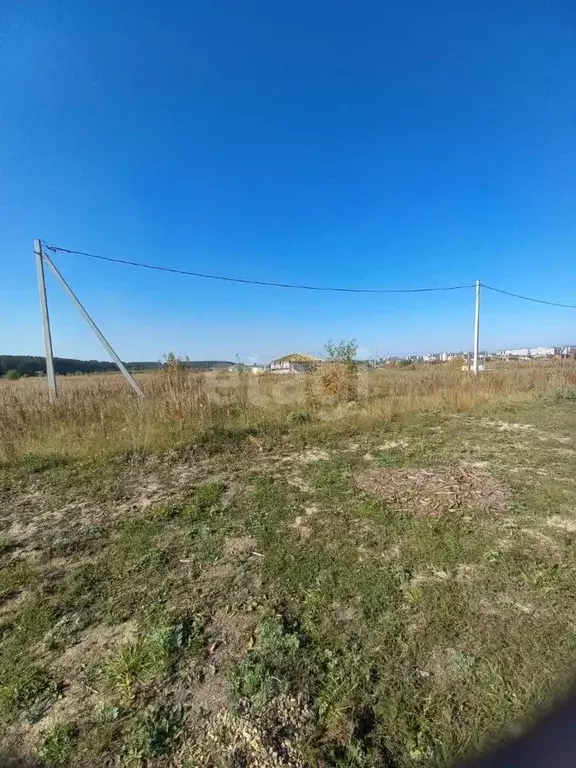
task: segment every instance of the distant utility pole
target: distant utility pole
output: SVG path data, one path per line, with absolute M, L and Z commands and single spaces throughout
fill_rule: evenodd
M 44 269 L 44 257 L 41 240 L 37 239 L 34 242 L 34 248 L 36 260 L 38 287 L 42 319 L 45 351 L 47 377 L 50 401 L 54 402 L 57 396 L 57 383 L 55 374 L 51 333 Z
M 476 376 L 479 371 L 479 343 L 480 321 L 480 295 L 481 283 L 477 279 L 475 289 L 475 308 L 474 331 L 474 342 L 473 365 L 473 371 Z

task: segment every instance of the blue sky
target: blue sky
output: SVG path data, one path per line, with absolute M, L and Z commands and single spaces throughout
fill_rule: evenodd
M 513 291 L 576 304 L 576 9 L 572 3 L 488 0 L 482 3 L 295 0 L 290 3 L 176 0 L 80 3 L 69 0 L 2 0 L 0 36 L 0 353 L 42 353 L 42 341 L 32 248 L 34 237 L 71 248 L 199 271 L 266 280 L 364 287 L 413 287 L 482 281 Z M 155 359 L 168 350 L 195 358 L 270 357 L 293 350 L 319 352 L 328 338 L 357 338 L 362 352 L 399 353 L 472 346 L 473 292 L 403 295 L 349 295 L 308 293 L 220 283 L 137 270 L 61 254 L 58 265 L 124 359 Z M 483 302 L 482 347 L 576 342 L 576 311 L 534 305 L 486 292 Z M 48 275 L 55 354 L 82 358 L 107 357 L 54 281 Z

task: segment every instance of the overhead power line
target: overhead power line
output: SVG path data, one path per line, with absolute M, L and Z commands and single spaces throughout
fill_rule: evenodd
M 569 308 L 576 309 L 576 305 L 556 302 L 525 296 L 490 286 L 486 284 L 482 283 L 482 287 L 488 290 L 509 296 L 523 300 L 546 305 L 555 306 L 563 308 Z
M 147 263 L 105 256 L 47 244 L 43 242 L 45 248 L 55 253 L 63 253 L 85 257 L 102 261 L 151 270 L 200 278 L 227 282 L 279 288 L 325 292 L 386 294 L 391 293 L 419 293 L 451 291 L 474 288 L 475 283 L 449 286 L 414 288 L 360 288 L 310 285 L 304 284 L 282 283 L 211 274 Z M 576 305 L 550 301 L 527 296 L 508 291 L 481 283 L 482 288 L 526 301 L 564 308 L 576 309 Z
M 114 263 L 146 269 L 207 279 L 288 289 L 295 289 L 328 292 L 361 293 L 417 293 L 447 291 L 459 290 L 474 287 L 474 284 L 439 287 L 409 288 L 362 288 L 318 286 L 303 284 L 281 283 L 209 274 L 134 261 L 93 254 L 51 245 L 43 242 L 45 248 L 55 253 L 66 253 Z

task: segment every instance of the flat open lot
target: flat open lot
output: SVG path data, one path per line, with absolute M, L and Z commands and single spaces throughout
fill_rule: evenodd
M 130 452 L 106 457 L 22 456 L 0 467 L 0 676 L 1 764 L 20 756 L 28 765 L 339 766 L 443 766 L 529 721 L 532 711 L 562 689 L 576 665 L 576 408 L 570 400 L 535 399 L 523 404 L 481 406 L 470 412 L 415 414 L 345 430 L 313 431 L 308 424 L 291 424 L 289 429 L 213 431 L 195 445 L 154 453 Z

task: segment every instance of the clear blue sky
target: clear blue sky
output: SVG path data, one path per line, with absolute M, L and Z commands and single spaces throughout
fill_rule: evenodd
M 265 0 L 188 0 L 97 2 L 3 0 L 0 26 L 0 353 L 42 353 L 42 344 L 32 247 L 34 237 L 80 250 L 241 277 L 334 285 L 400 287 L 472 282 L 476 279 L 518 292 L 576 304 L 576 7 L 570 2 L 516 0 L 456 1 L 300 0 L 282 3 Z M 293 350 L 319 352 L 328 338 L 357 338 L 363 354 L 471 347 L 473 292 L 404 296 L 374 296 L 304 293 L 220 283 L 147 272 L 60 254 L 57 262 L 124 359 L 155 359 L 168 350 L 195 358 L 269 357 Z M 576 342 L 576 311 L 550 309 L 487 293 L 483 307 L 482 346 Z M 59 356 L 106 357 L 49 275 L 55 351 Z

